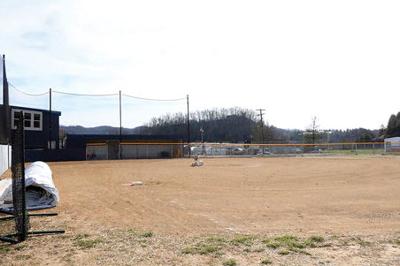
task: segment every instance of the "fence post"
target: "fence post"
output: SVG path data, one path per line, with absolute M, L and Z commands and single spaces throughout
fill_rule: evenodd
M 190 132 L 190 109 L 189 100 L 189 96 L 188 94 L 186 98 L 187 100 L 187 139 L 188 145 L 189 159 L 191 156 L 191 150 L 190 143 L 191 139 Z
M 48 145 L 48 149 L 52 150 L 52 90 L 50 87 L 49 92 L 49 132 Z
M 122 94 L 120 89 L 119 92 L 119 159 L 122 159 L 121 149 L 122 135 Z

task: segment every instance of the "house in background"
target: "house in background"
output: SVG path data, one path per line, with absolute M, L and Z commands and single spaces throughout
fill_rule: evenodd
M 22 111 L 24 116 L 25 142 L 25 150 L 34 150 L 57 149 L 59 148 L 59 118 L 62 112 L 38 109 L 18 106 L 10 106 L 11 110 L 11 129 L 15 129 L 15 125 L 16 113 Z M 0 113 L 2 113 L 4 108 L 3 105 L 0 105 Z

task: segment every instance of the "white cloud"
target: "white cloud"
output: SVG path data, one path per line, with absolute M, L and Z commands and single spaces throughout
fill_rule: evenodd
M 278 127 L 303 128 L 309 124 L 312 116 L 317 115 L 323 128 L 348 128 L 357 127 L 378 128 L 380 124 L 386 123 L 390 114 L 399 111 L 400 35 L 400 4 L 396 1 L 275 1 L 97 1 L 34 1 L 4 1 L 0 2 L 0 24 L 5 25 L 0 34 L 0 49 L 7 54 L 10 81 L 27 91 L 38 92 L 49 87 L 74 92 L 113 92 L 121 89 L 126 93 L 145 97 L 170 98 L 181 97 L 190 94 L 193 109 L 236 106 L 251 108 L 267 107 L 267 120 Z M 62 106 L 63 116 L 68 122 L 100 124 L 111 123 L 112 118 L 105 118 L 109 113 L 100 116 L 97 108 L 86 108 L 82 102 L 82 112 L 93 118 L 89 122 L 78 116 L 67 115 L 78 111 Z M 157 106 L 150 104 L 148 110 L 142 106 L 136 111 L 132 102 L 124 124 L 134 126 L 158 112 L 149 111 Z M 178 105 L 164 108 L 166 112 L 182 108 Z

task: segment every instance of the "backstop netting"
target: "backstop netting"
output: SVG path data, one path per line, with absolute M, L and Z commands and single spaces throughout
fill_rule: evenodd
M 119 134 L 119 127 L 122 126 L 122 134 L 148 134 L 147 126 L 154 124 L 155 121 L 159 122 L 163 120 L 170 122 L 171 119 L 186 120 L 187 108 L 187 97 L 175 98 L 148 98 L 135 96 L 119 91 L 111 90 L 111 93 L 95 93 L 91 92 L 85 93 L 75 92 L 71 92 L 59 89 L 50 89 L 35 93 L 28 92 L 10 84 L 10 104 L 14 106 L 18 106 L 44 110 L 61 112 L 60 125 L 69 126 L 98 127 L 105 126 L 114 127 L 114 130 L 110 129 L 102 128 L 97 132 L 93 129 L 94 134 Z M 186 126 L 181 126 L 178 131 L 183 134 Z M 82 133 L 82 130 L 76 129 L 75 132 Z M 180 116 L 175 116 L 178 112 Z
M 183 142 L 187 141 L 187 116 L 185 113 L 187 106 L 187 98 L 169 99 L 155 99 L 143 98 L 122 94 L 121 97 L 121 122 L 122 126 L 121 133 L 122 136 L 120 142 L 113 141 L 88 143 L 86 146 L 86 158 L 89 160 L 99 160 L 116 159 L 115 153 L 118 149 L 120 159 L 144 159 L 167 158 L 180 158 L 185 155 Z M 131 139 L 129 135 L 138 135 Z M 171 123 L 177 125 L 171 127 Z
M 102 94 L 80 94 L 64 92 L 56 90 L 52 90 L 51 99 L 52 103 L 51 107 L 53 111 L 57 111 L 61 112 L 60 121 L 60 126 L 80 126 L 93 128 L 96 127 L 103 126 L 103 128 L 96 131 L 94 130 L 90 131 L 99 134 L 118 134 L 118 130 L 115 130 L 116 127 L 119 127 L 119 100 L 118 93 Z M 87 131 L 82 131 L 82 128 L 71 128 L 71 133 L 82 134 L 87 134 Z
M 48 91 L 44 90 L 38 93 L 34 93 L 26 92 L 18 88 L 11 83 L 8 84 L 10 84 L 9 89 L 9 97 L 10 105 L 14 106 L 18 106 L 37 109 L 41 109 L 48 110 L 49 106 L 49 100 Z
M 87 159 L 149 158 L 173 158 L 182 156 L 181 145 L 166 145 L 164 141 L 173 139 L 175 143 L 188 139 L 187 123 L 188 97 L 162 99 L 138 97 L 119 91 L 112 93 L 77 93 L 54 89 L 45 90 L 39 93 L 29 93 L 16 87 L 11 84 L 10 99 L 11 105 L 38 109 L 37 112 L 44 115 L 37 117 L 43 119 L 39 125 L 45 126 L 48 133 L 48 148 L 55 149 L 66 149 L 67 135 L 103 135 L 102 141 L 96 141 L 95 145 L 87 145 Z M 160 142 L 160 136 L 163 140 L 161 144 L 137 144 L 132 146 L 129 140 L 131 135 L 154 136 L 152 140 L 147 139 L 146 142 Z M 55 132 L 51 126 L 60 124 L 60 132 Z M 14 107 L 13 115 L 19 109 Z M 51 115 L 42 111 L 52 111 Z M 177 126 L 171 127 L 171 122 Z
M 180 98 L 162 99 L 144 98 L 122 93 L 121 99 L 122 119 L 122 124 L 124 128 L 122 132 L 124 134 L 134 133 L 135 134 L 141 134 L 186 136 L 187 130 L 186 125 L 187 113 L 187 97 Z M 177 125 L 173 130 L 167 130 L 162 127 L 163 123 L 171 123 L 171 122 Z M 148 126 L 152 126 L 151 131 Z
M 158 99 L 142 98 L 119 92 L 107 94 L 89 94 L 72 93 L 56 90 L 52 90 L 51 97 L 51 105 L 52 111 L 61 111 L 60 125 L 68 126 L 99 127 L 103 128 L 94 129 L 87 131 L 77 128 L 71 130 L 80 134 L 87 132 L 91 132 L 91 134 L 145 134 L 149 133 L 146 126 L 150 123 L 153 118 L 165 116 L 167 114 L 173 114 L 179 112 L 185 113 L 186 109 L 186 98 L 172 99 Z M 120 133 L 120 126 L 123 128 Z

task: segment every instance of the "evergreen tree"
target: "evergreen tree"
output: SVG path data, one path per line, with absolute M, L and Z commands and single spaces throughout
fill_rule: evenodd
M 397 122 L 397 117 L 393 114 L 392 114 L 389 119 L 386 133 L 386 137 L 391 137 L 396 136 L 397 131 L 396 127 L 398 123 Z

